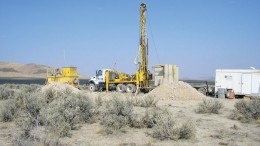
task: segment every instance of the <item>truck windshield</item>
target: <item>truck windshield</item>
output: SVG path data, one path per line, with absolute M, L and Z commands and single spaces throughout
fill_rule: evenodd
M 102 70 L 98 70 L 96 74 L 96 76 L 102 76 Z

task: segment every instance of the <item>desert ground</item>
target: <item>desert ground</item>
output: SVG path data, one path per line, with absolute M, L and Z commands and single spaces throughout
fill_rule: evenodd
M 58 138 L 58 145 L 79 145 L 102 146 L 106 145 L 111 146 L 111 145 L 120 146 L 146 146 L 185 145 L 213 145 L 256 146 L 260 144 L 260 125 L 259 121 L 247 122 L 236 120 L 230 118 L 233 113 L 235 103 L 243 99 L 214 99 L 223 104 L 223 108 L 221 108 L 218 114 L 210 113 L 199 113 L 195 110 L 199 108 L 201 102 L 206 99 L 212 99 L 212 97 L 205 97 L 184 83 L 168 86 L 163 86 L 148 93 L 148 95 L 153 96 L 156 101 L 154 106 L 162 108 L 166 108 L 171 112 L 177 126 L 189 121 L 194 125 L 194 135 L 188 139 L 172 139 L 168 138 L 161 140 L 152 136 L 153 128 L 149 128 L 145 127 L 141 128 L 137 128 L 126 126 L 119 130 L 111 134 L 107 134 L 104 129 L 99 120 L 92 123 L 80 123 L 77 129 L 71 131 L 71 135 Z M 0 122 L 0 145 L 15 145 L 14 140 L 20 131 L 19 127 L 17 125 L 15 120 L 11 122 Z M 78 91 L 87 95 L 95 102 L 97 98 L 101 98 L 104 105 L 107 102 L 114 96 L 136 100 L 144 98 L 147 94 L 139 93 L 136 97 L 135 94 L 108 92 L 110 93 L 102 92 L 90 92 L 87 90 Z M 133 113 L 140 116 L 144 116 L 146 111 L 152 109 L 150 107 L 133 106 Z M 1 104 L 5 100 L 0 100 Z M 181 92 L 185 92 L 181 96 Z
M 234 104 L 237 100 L 221 100 L 225 107 L 220 114 L 197 114 L 193 111 L 198 107 L 198 104 L 202 101 L 181 101 L 163 100 L 158 101 L 158 106 L 163 107 L 168 107 L 173 113 L 177 123 L 182 123 L 188 120 L 192 120 L 195 124 L 196 130 L 196 135 L 194 139 L 188 140 L 180 140 L 176 141 L 172 140 L 165 140 L 163 141 L 155 139 L 151 137 L 146 134 L 150 129 L 131 129 L 133 128 L 126 129 L 126 133 L 121 133 L 114 135 L 102 135 L 102 130 L 99 124 L 97 123 L 89 125 L 90 124 L 85 124 L 78 130 L 73 131 L 73 136 L 70 138 L 65 138 L 61 140 L 66 144 L 73 145 L 83 145 L 87 144 L 92 145 L 132 145 L 156 145 L 200 145 L 240 145 L 242 146 L 247 145 L 255 145 L 255 146 L 260 144 L 260 125 L 255 124 L 241 123 L 241 122 L 229 119 L 229 116 L 234 108 Z M 136 112 L 144 112 L 146 109 L 135 108 Z

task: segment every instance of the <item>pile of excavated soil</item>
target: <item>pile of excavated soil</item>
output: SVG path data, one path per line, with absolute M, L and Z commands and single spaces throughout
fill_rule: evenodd
M 51 83 L 42 87 L 41 92 L 45 94 L 50 94 L 54 97 L 52 98 L 58 98 L 58 97 L 66 95 L 72 93 L 77 94 L 81 92 L 80 90 L 70 85 L 62 83 L 54 82 L 52 83 Z
M 199 92 L 187 83 L 181 81 L 177 81 L 169 84 L 161 85 L 155 88 L 155 89 L 148 93 L 148 95 L 150 95 L 160 99 L 164 99 L 179 100 L 201 100 L 206 97 L 206 96 Z

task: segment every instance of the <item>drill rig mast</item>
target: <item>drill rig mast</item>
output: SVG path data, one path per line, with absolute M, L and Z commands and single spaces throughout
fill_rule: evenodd
M 137 87 L 142 88 L 148 88 L 149 86 L 149 81 L 151 77 L 148 70 L 148 49 L 146 33 L 146 4 L 144 3 L 143 2 L 140 6 L 140 40 L 139 49 L 141 56 L 141 63 L 139 63 L 139 72 L 138 70 L 136 74 L 137 76 Z

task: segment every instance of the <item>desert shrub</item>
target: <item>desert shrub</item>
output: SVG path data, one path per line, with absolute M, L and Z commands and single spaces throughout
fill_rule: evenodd
M 75 129 L 76 129 L 76 125 L 80 122 L 90 122 L 93 117 L 93 113 L 91 110 L 94 108 L 93 103 L 90 99 L 90 98 L 84 95 L 80 94 L 75 95 L 71 94 L 66 97 L 60 98 L 59 98 L 51 102 L 46 108 L 41 111 L 41 115 L 42 115 L 44 119 L 46 119 L 52 128 L 53 131 L 61 137 L 70 135 L 70 130 Z
M 1 85 L 0 88 L 0 100 L 10 99 L 14 98 L 13 95 L 14 97 L 15 90 L 4 86 L 5 85 Z
M 179 139 L 187 139 L 191 138 L 195 136 L 195 132 L 196 132 L 194 124 L 190 121 L 185 122 L 180 128 L 179 133 Z
M 168 120 L 173 120 L 172 116 L 172 115 L 169 110 L 165 108 L 166 109 L 164 109 L 157 107 L 152 107 L 154 108 L 147 109 L 145 113 L 145 116 L 143 118 L 144 125 L 148 128 L 152 128 L 153 127 L 157 124 L 160 119 L 162 115 L 167 117 L 171 119 Z M 171 121 L 173 122 L 175 121 Z
M 21 88 L 19 89 L 27 93 L 38 92 L 39 92 L 42 86 L 43 85 L 33 84 L 28 85 L 22 84 L 21 84 L 19 88 Z
M 103 100 L 101 96 L 99 95 L 96 99 L 95 97 L 95 102 L 96 106 L 102 106 Z
M 73 94 L 73 90 L 71 86 L 67 85 L 63 85 L 62 83 L 54 83 L 50 84 L 50 85 L 43 88 L 42 87 L 42 92 L 48 103 L 49 103 L 58 98 L 62 98 L 67 96 Z
M 129 124 L 130 127 L 135 128 L 144 128 L 145 126 L 143 119 L 143 116 L 140 114 L 134 114 L 136 113 L 132 114 L 130 123 Z
M 198 113 L 211 113 L 218 114 L 220 109 L 224 108 L 223 107 L 223 104 L 217 100 L 215 99 L 203 99 L 203 102 L 199 104 L 199 106 L 195 111 Z
M 255 99 L 253 100 L 248 101 L 244 100 L 241 100 L 237 102 L 236 101 L 235 108 L 236 116 L 233 118 L 237 117 L 236 118 L 245 122 L 249 122 L 253 120 L 257 120 L 260 119 L 260 100 Z
M 15 133 L 11 135 L 13 139 L 13 145 L 22 146 L 53 146 L 57 146 L 61 145 L 58 137 L 56 137 L 53 135 L 50 136 L 47 130 L 47 133 L 45 127 L 41 126 L 42 127 L 36 127 L 31 131 L 30 136 L 31 137 L 24 137 L 24 136 L 17 133 Z
M 152 136 L 161 140 L 168 139 L 177 139 L 178 133 L 175 126 L 175 122 L 172 115 L 170 114 L 163 114 L 155 117 L 156 122 L 155 120 L 153 127 L 153 131 Z
M 11 99 L 4 101 L 0 107 L 0 121 L 7 122 L 13 121 L 14 119 L 18 109 L 17 108 L 15 104 L 15 100 L 14 99 Z
M 140 106 L 143 107 L 155 107 L 158 101 L 157 98 L 156 100 L 154 96 L 145 96 L 141 99 L 139 100 L 141 100 L 140 104 L 141 102 Z
M 130 100 L 126 100 L 115 96 L 110 101 L 106 102 L 106 103 L 101 112 L 101 125 L 103 125 L 107 134 L 111 134 L 116 131 L 128 125 L 130 125 L 132 120 L 133 106 L 132 102 Z
M 134 97 L 130 99 L 134 106 L 147 107 L 156 107 L 157 103 L 159 100 L 157 99 L 153 96 L 146 95 L 142 97 Z
M 28 116 L 36 119 L 39 116 L 41 108 L 46 107 L 47 105 L 46 100 L 41 96 L 43 96 L 40 92 L 36 92 L 36 93 L 27 94 L 27 98 L 26 96 L 23 100 L 24 106 L 23 108 L 28 115 Z
M 19 107 L 19 111 L 18 115 L 19 115 L 17 119 L 16 120 L 16 124 L 20 127 L 23 132 L 24 137 L 29 137 L 30 135 L 30 131 L 36 126 L 44 125 L 43 124 L 43 122 L 41 118 L 40 111 L 41 109 L 46 107 L 47 105 L 46 101 L 45 100 L 42 96 L 43 96 L 40 92 L 30 93 L 18 92 L 20 93 L 19 96 L 17 94 L 16 103 L 16 107 Z
M 24 84 L 4 84 L 0 86 L 0 99 L 12 99 L 16 98 L 15 96 L 17 91 L 18 92 L 29 93 L 36 92 L 40 91 L 41 87 L 41 85 L 33 84 L 28 85 Z
M 178 127 L 173 117 L 171 112 L 170 112 L 166 109 L 155 108 L 154 114 L 153 115 L 151 119 L 153 119 L 150 121 L 153 121 L 153 128 L 152 137 L 157 138 L 161 140 L 168 139 L 174 140 L 181 139 L 187 139 L 192 138 L 195 134 L 195 128 L 192 122 L 190 121 L 188 121 L 179 126 Z

